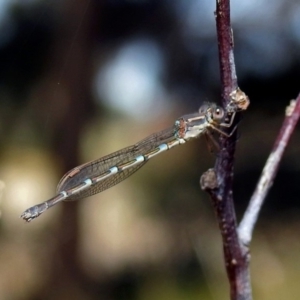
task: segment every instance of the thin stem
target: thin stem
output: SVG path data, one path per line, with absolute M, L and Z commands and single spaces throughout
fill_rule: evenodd
M 235 145 L 237 137 L 236 131 L 228 138 L 220 137 L 220 151 L 214 167 L 215 176 L 212 176 L 211 170 L 203 175 L 201 179 L 202 187 L 210 194 L 217 217 L 223 241 L 224 255 L 227 273 L 229 279 L 231 298 L 232 300 L 251 299 L 251 295 L 250 276 L 248 266 L 248 250 L 240 242 L 237 230 L 237 225 L 232 194 L 233 172 Z M 232 31 L 230 23 L 230 0 L 217 0 L 216 19 L 218 44 L 219 50 L 220 71 L 222 87 L 222 98 L 223 106 L 227 107 L 230 101 L 230 94 L 238 89 L 233 50 L 233 44 Z M 238 123 L 238 115 L 234 120 Z M 215 177 L 215 181 L 209 181 Z
M 279 164 L 281 160 L 286 147 L 298 121 L 300 116 L 300 93 L 295 101 L 292 101 L 286 112 L 286 116 L 280 131 L 274 145 L 271 153 L 262 172 L 262 173 L 255 190 L 251 198 L 249 205 L 239 226 L 239 235 L 242 242 L 246 245 L 250 243 L 252 236 L 253 230 L 255 225 L 261 208 L 263 204 L 267 194 L 271 187 L 274 179 L 277 173 Z

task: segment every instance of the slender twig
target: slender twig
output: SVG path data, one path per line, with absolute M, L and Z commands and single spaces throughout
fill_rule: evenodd
M 229 138 L 220 137 L 220 149 L 214 168 L 216 185 L 214 181 L 209 185 L 210 178 L 215 178 L 212 175 L 212 169 L 204 174 L 201 179 L 202 187 L 210 194 L 217 217 L 223 241 L 224 255 L 227 273 L 229 279 L 231 300 L 244 299 L 252 299 L 251 293 L 250 278 L 248 266 L 248 250 L 240 242 L 237 230 L 237 226 L 232 194 L 233 170 L 235 147 L 237 136 L 236 130 Z M 230 23 L 230 0 L 217 0 L 216 18 L 221 80 L 222 86 L 222 100 L 224 108 L 228 106 L 231 98 L 232 93 L 238 89 L 233 50 L 233 42 L 232 31 Z M 235 121 L 238 122 L 238 116 Z M 202 185 L 205 181 L 206 185 Z
M 283 155 L 285 149 L 293 132 L 298 121 L 300 116 L 300 93 L 295 101 L 293 100 L 286 110 L 286 116 L 280 131 L 274 145 L 271 153 L 262 172 L 261 176 L 254 192 L 251 198 L 249 205 L 239 226 L 239 235 L 242 242 L 246 245 L 250 243 L 252 236 L 253 230 L 257 220 L 260 210 L 268 192 L 272 185 L 275 177 L 277 173 L 278 167 Z

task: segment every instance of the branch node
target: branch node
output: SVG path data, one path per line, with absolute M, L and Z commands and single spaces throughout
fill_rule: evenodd
M 291 116 L 293 114 L 296 104 L 296 100 L 291 100 L 290 103 L 286 108 L 285 115 L 287 116 Z
M 230 93 L 230 101 L 227 107 L 228 112 L 232 113 L 234 112 L 243 111 L 247 109 L 250 104 L 250 101 L 248 96 L 238 87 L 235 90 Z
M 205 173 L 203 173 L 200 179 L 200 183 L 201 189 L 206 191 L 209 190 L 213 190 L 217 189 L 219 185 L 218 184 L 216 173 L 214 169 L 213 168 L 209 168 Z

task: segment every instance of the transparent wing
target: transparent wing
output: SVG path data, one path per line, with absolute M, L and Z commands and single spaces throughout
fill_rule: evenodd
M 140 155 L 144 155 L 152 151 L 160 145 L 174 139 L 174 127 L 173 127 L 157 133 L 153 134 L 136 144 L 125 148 L 106 156 L 91 162 L 84 164 L 73 169 L 68 172 L 63 176 L 58 185 L 57 190 L 58 193 L 71 189 L 81 184 L 84 180 L 93 178 L 106 172 L 111 168 L 131 161 Z M 84 190 L 65 199 L 65 201 L 70 200 L 76 200 L 81 198 L 90 196 L 103 191 L 117 184 L 130 176 L 145 164 L 148 160 L 145 160 L 126 169 L 110 176 L 100 181 L 93 185 L 88 189 Z

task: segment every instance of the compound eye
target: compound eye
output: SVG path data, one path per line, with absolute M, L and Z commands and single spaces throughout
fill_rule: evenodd
M 213 119 L 218 120 L 222 120 L 224 116 L 224 110 L 222 108 L 216 107 L 218 108 L 214 108 L 216 109 L 214 110 L 212 115 Z

